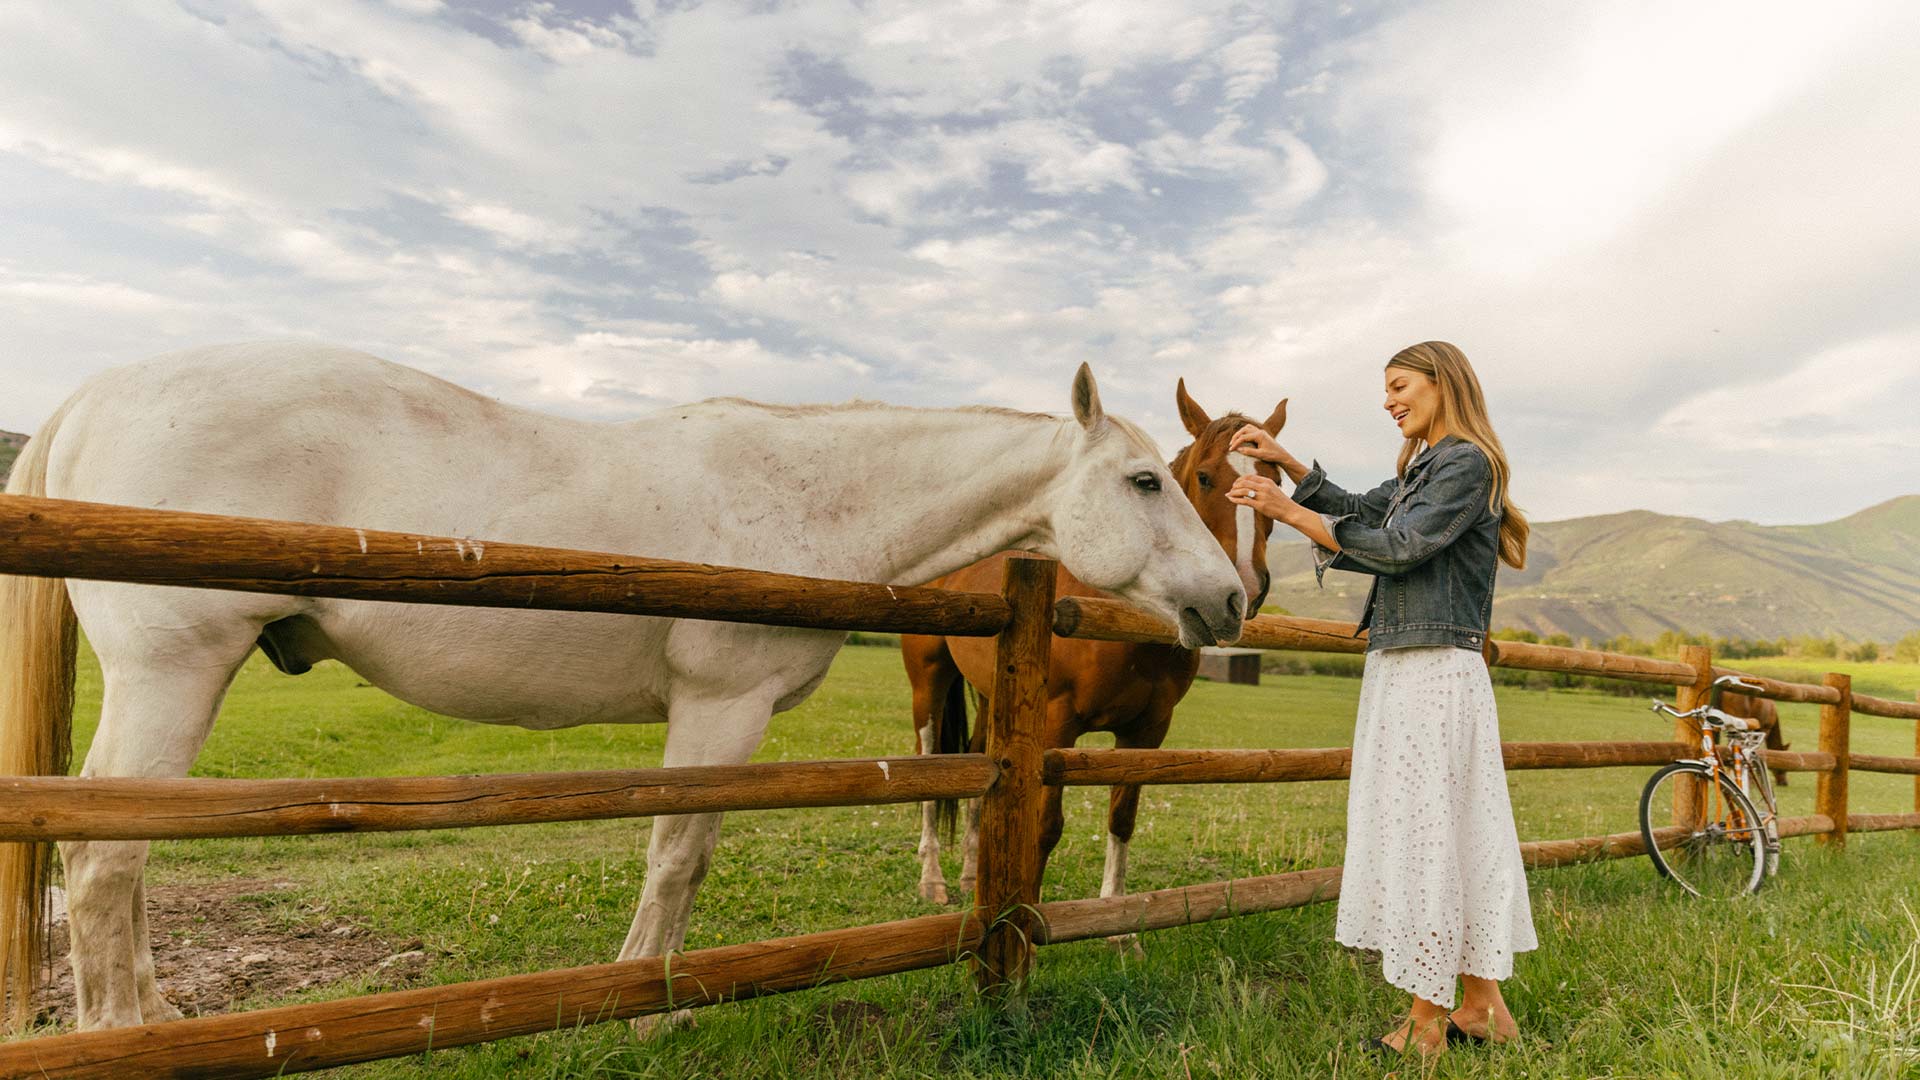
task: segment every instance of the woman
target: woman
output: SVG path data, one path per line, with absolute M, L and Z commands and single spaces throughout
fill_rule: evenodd
M 1378 1042 L 1394 1052 L 1437 1053 L 1453 1040 L 1507 1042 L 1518 1030 L 1498 985 L 1511 974 L 1513 954 L 1536 947 L 1525 877 L 1510 806 L 1491 685 L 1483 659 L 1497 562 L 1524 569 L 1529 525 L 1507 496 L 1508 465 L 1472 368 L 1457 346 L 1428 341 L 1397 353 L 1385 366 L 1385 407 L 1402 434 L 1398 476 L 1359 496 L 1328 482 L 1318 463 L 1305 467 L 1257 426 L 1243 427 L 1233 440 L 1242 453 L 1276 464 L 1297 486 L 1291 499 L 1270 479 L 1250 474 L 1237 480 L 1228 497 L 1301 532 L 1314 542 L 1317 579 L 1330 566 L 1375 575 L 1359 628 L 1369 632 L 1353 751 L 1345 864 L 1335 932 L 1341 944 L 1380 951 L 1386 980 L 1414 994 L 1408 1017 Z M 1461 1007 L 1453 1011 L 1457 976 L 1466 985 Z

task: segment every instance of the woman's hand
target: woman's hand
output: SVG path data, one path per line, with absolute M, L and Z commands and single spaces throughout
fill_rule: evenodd
M 1257 424 L 1245 424 L 1235 432 L 1229 444 L 1232 451 L 1243 453 L 1252 458 L 1273 464 L 1296 484 L 1302 481 L 1310 470 L 1276 442 L 1273 435 Z
M 1256 424 L 1248 423 L 1235 432 L 1229 444 L 1232 451 L 1239 452 L 1258 460 L 1280 465 L 1291 457 L 1265 429 Z
M 1264 516 L 1277 521 L 1290 523 L 1296 515 L 1306 511 L 1286 495 L 1275 480 L 1256 474 L 1247 474 L 1237 478 L 1227 494 L 1228 500 L 1238 505 L 1251 507 Z

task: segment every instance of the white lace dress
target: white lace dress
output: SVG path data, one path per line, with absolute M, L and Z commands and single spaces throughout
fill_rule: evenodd
M 1458 973 L 1503 980 L 1511 976 L 1513 955 L 1537 946 L 1503 764 L 1494 697 L 1481 654 L 1452 646 L 1414 646 L 1366 653 L 1354 741 L 1344 871 L 1338 904 L 1336 939 L 1344 945 L 1380 951 L 1386 981 L 1425 1000 L 1452 1007 Z

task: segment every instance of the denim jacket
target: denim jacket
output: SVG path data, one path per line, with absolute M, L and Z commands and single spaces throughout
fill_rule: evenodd
M 1343 548 L 1337 553 L 1315 543 L 1316 579 L 1324 589 L 1323 575 L 1328 566 L 1375 575 L 1357 631 L 1369 630 L 1367 651 L 1415 645 L 1449 645 L 1481 652 L 1488 631 L 1497 565 L 1500 515 L 1489 507 L 1493 471 L 1480 447 L 1450 433 L 1410 461 L 1404 478 L 1391 479 L 1358 496 L 1328 481 L 1317 460 L 1293 493 L 1294 502 L 1328 516 L 1329 531 Z

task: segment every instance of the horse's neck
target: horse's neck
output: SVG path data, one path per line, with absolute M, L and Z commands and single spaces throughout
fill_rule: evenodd
M 775 425 L 786 452 L 777 455 L 783 471 L 790 467 L 813 472 L 804 479 L 805 503 L 795 508 L 821 573 L 893 584 L 921 584 L 1003 550 L 1028 548 L 1051 539 L 1044 510 L 1073 445 L 1071 420 L 985 411 L 879 408 L 831 410 Z
M 886 511 L 856 527 L 852 542 L 871 549 L 877 580 L 900 584 L 923 584 L 1001 551 L 1028 548 L 1051 540 L 1044 508 L 1066 464 L 1071 437 L 1067 420 L 957 410 L 931 414 L 899 413 L 884 441 L 874 445 L 881 472 L 870 478 L 889 494 Z

